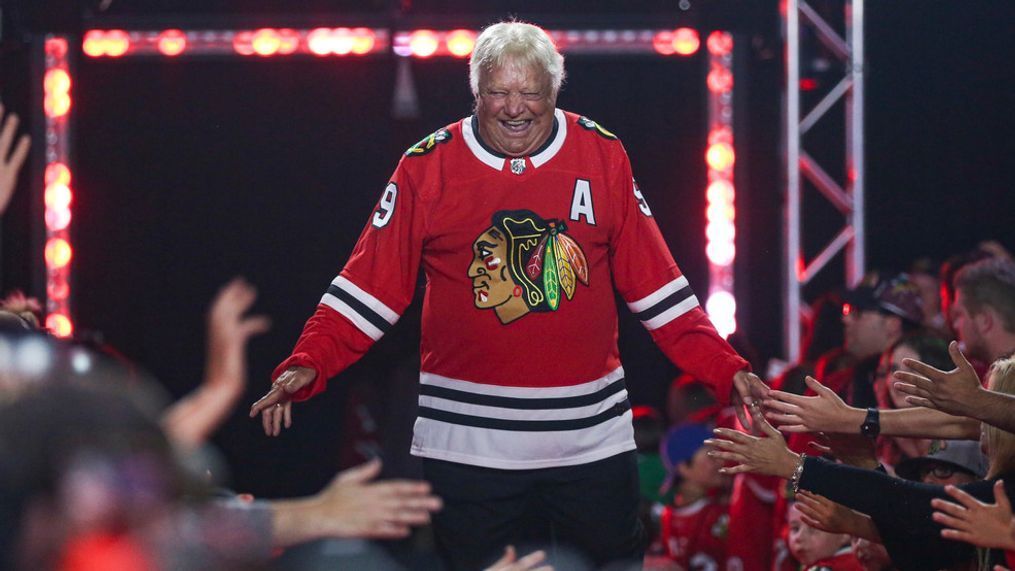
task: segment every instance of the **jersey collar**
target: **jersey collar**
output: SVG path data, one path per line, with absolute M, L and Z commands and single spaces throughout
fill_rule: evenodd
M 482 140 L 475 125 L 476 121 L 475 116 L 470 116 L 462 120 L 462 129 L 463 137 L 468 147 L 475 157 L 485 164 L 498 171 L 503 170 L 507 157 L 490 149 Z M 562 147 L 566 137 L 567 126 L 564 112 L 560 109 L 554 109 L 554 126 L 550 138 L 536 153 L 528 157 L 532 165 L 537 168 L 543 165 L 555 156 Z

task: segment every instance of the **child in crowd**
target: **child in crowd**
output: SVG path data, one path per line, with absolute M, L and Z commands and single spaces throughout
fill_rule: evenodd
M 809 526 L 803 520 L 796 503 L 792 503 L 788 510 L 788 544 L 793 557 L 800 562 L 802 571 L 862 571 L 863 569 L 852 552 L 849 535 L 828 533 Z

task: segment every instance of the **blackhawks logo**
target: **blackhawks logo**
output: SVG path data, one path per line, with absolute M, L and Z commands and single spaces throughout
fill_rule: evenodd
M 586 117 L 582 116 L 577 120 L 579 125 L 588 130 L 596 131 L 597 133 L 605 138 L 612 140 L 616 140 L 617 136 L 604 128 L 596 122 Z
M 432 151 L 439 144 L 451 140 L 452 136 L 450 132 L 446 129 L 441 129 L 424 138 L 420 141 L 411 147 L 405 152 L 405 156 L 418 156 L 426 154 Z
M 532 312 L 557 311 L 563 298 L 572 299 L 579 283 L 589 286 L 589 268 L 584 252 L 575 240 L 566 234 L 567 226 L 558 219 L 545 220 L 529 210 L 498 211 L 492 218 L 492 224 L 473 242 L 473 259 L 467 274 L 472 279 L 475 308 L 493 309 L 502 324 L 508 324 Z

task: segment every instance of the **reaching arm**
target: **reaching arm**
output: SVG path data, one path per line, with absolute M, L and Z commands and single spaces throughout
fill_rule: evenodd
M 20 136 L 12 154 L 10 151 L 19 122 L 18 116 L 12 113 L 4 117 L 4 107 L 0 103 L 0 120 L 4 121 L 0 130 L 0 215 L 4 212 L 15 190 L 18 174 L 26 159 L 30 148 L 30 139 L 28 135 Z

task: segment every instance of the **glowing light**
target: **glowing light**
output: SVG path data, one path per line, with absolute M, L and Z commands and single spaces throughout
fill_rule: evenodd
M 68 208 L 72 200 L 72 191 L 67 185 L 59 183 L 53 183 L 46 187 L 44 195 L 44 201 L 47 209 L 64 209 Z
M 69 243 L 63 238 L 51 238 L 46 244 L 44 253 L 47 266 L 52 269 L 57 269 L 62 268 L 68 265 L 72 258 L 72 249 Z
M 47 209 L 45 213 L 45 218 L 47 229 L 54 232 L 66 229 L 68 227 L 71 220 L 71 213 L 69 209 L 64 208 L 62 209 Z
M 259 29 L 253 33 L 251 40 L 251 45 L 255 54 L 262 56 L 270 56 L 276 54 L 281 47 L 281 38 L 278 32 L 273 29 Z
M 321 56 L 331 53 L 331 30 L 324 28 L 313 29 L 308 35 L 307 40 L 308 47 L 313 54 Z
M 65 94 L 69 92 L 71 85 L 71 80 L 69 75 L 65 69 L 54 68 L 46 72 L 44 79 L 44 89 L 46 93 L 53 94 Z
M 431 30 L 417 30 L 410 35 L 409 46 L 412 54 L 417 57 L 424 58 L 432 56 L 438 50 L 438 40 L 436 34 Z
M 15 368 L 19 373 L 30 377 L 34 377 L 43 373 L 49 369 L 53 356 L 50 347 L 43 339 L 36 337 L 29 337 L 19 344 L 16 349 Z M 49 321 L 47 318 L 47 327 Z
M 723 142 L 710 144 L 706 153 L 706 161 L 710 168 L 719 171 L 726 171 L 733 167 L 735 160 L 735 156 L 733 148 L 729 143 Z
M 46 317 L 46 328 L 55 336 L 59 338 L 69 338 L 73 333 L 73 325 L 71 321 L 66 315 L 58 313 L 52 313 Z
M 673 32 L 669 31 L 662 31 L 655 34 L 653 38 L 653 47 L 658 54 L 665 55 L 671 55 L 675 53 Z
M 91 57 L 99 57 L 105 55 L 105 49 L 104 36 L 103 32 L 96 30 L 91 30 L 86 33 L 84 37 L 82 48 L 85 54 Z
M 733 139 L 732 132 L 730 128 L 726 126 L 715 128 L 709 132 L 708 139 L 708 144 L 712 145 L 716 143 L 731 143 Z
M 111 30 L 106 33 L 104 43 L 103 41 L 105 54 L 110 57 L 119 57 L 123 55 L 129 50 L 130 42 L 129 35 L 124 30 Z
M 332 31 L 330 37 L 330 48 L 331 52 L 340 55 L 346 55 L 352 52 L 353 46 L 355 41 L 351 31 L 347 28 L 339 28 Z
M 728 55 L 732 52 L 733 44 L 732 36 L 728 32 L 718 31 L 714 31 L 708 36 L 706 44 L 710 53 L 717 56 L 723 56 Z
M 723 337 L 727 337 L 737 330 L 737 326 L 735 318 L 736 308 L 736 301 L 732 294 L 724 291 L 720 291 L 710 295 L 706 303 L 706 311 L 717 330 Z
M 700 39 L 697 31 L 690 28 L 679 28 L 673 32 L 673 47 L 676 54 L 687 56 L 694 54 L 700 48 Z
M 233 48 L 236 53 L 246 56 L 252 55 L 255 53 L 252 44 L 253 32 L 249 31 L 244 31 L 236 34 L 233 39 Z
M 727 266 L 731 264 L 735 258 L 735 248 L 734 244 L 727 242 L 713 242 L 706 245 L 706 254 L 710 262 L 719 266 Z
M 187 48 L 187 39 L 185 35 L 181 30 L 172 29 L 163 31 L 159 35 L 157 43 L 157 49 L 164 55 L 172 57 L 181 54 Z
M 446 39 L 447 50 L 454 56 L 462 58 L 467 57 L 471 54 L 475 44 L 476 33 L 470 30 L 459 29 L 461 30 L 455 30 L 449 33 Z
M 735 220 L 735 209 L 731 204 L 725 203 L 713 203 L 708 206 L 706 210 L 706 217 L 709 222 L 712 223 Z
M 801 91 L 812 91 L 818 88 L 818 83 L 816 79 L 812 78 L 801 78 L 799 83 Z
M 59 276 L 52 276 L 47 286 L 47 296 L 52 300 L 59 302 L 68 299 L 70 289 L 66 279 Z
M 87 352 L 82 349 L 76 349 L 72 355 L 71 362 L 72 369 L 79 374 L 83 374 L 89 371 L 92 366 L 92 357 Z
M 299 35 L 294 29 L 281 29 L 279 32 L 280 43 L 278 51 L 279 54 L 288 55 L 293 53 L 299 48 Z
M 729 92 L 733 87 L 733 76 L 730 70 L 722 67 L 714 67 L 709 73 L 706 80 L 707 85 L 710 91 L 717 93 L 722 93 Z
M 722 179 L 717 179 L 711 183 L 707 189 L 707 194 L 706 198 L 709 203 L 732 202 L 735 190 L 733 186 L 729 181 Z
M 67 114 L 71 106 L 71 98 L 65 94 L 47 96 L 44 100 L 44 110 L 46 115 L 51 118 L 58 118 Z
M 365 28 L 357 28 L 352 31 L 352 42 L 351 53 L 358 55 L 363 55 L 368 53 L 374 48 L 375 42 L 375 35 L 372 30 Z
M 47 165 L 45 172 L 45 184 L 48 186 L 54 184 L 61 184 L 69 187 L 71 180 L 71 173 L 69 169 L 65 164 L 59 162 L 55 162 Z
M 62 59 L 66 56 L 68 49 L 68 44 L 66 39 L 62 38 L 50 38 L 45 41 L 45 54 L 56 59 Z

